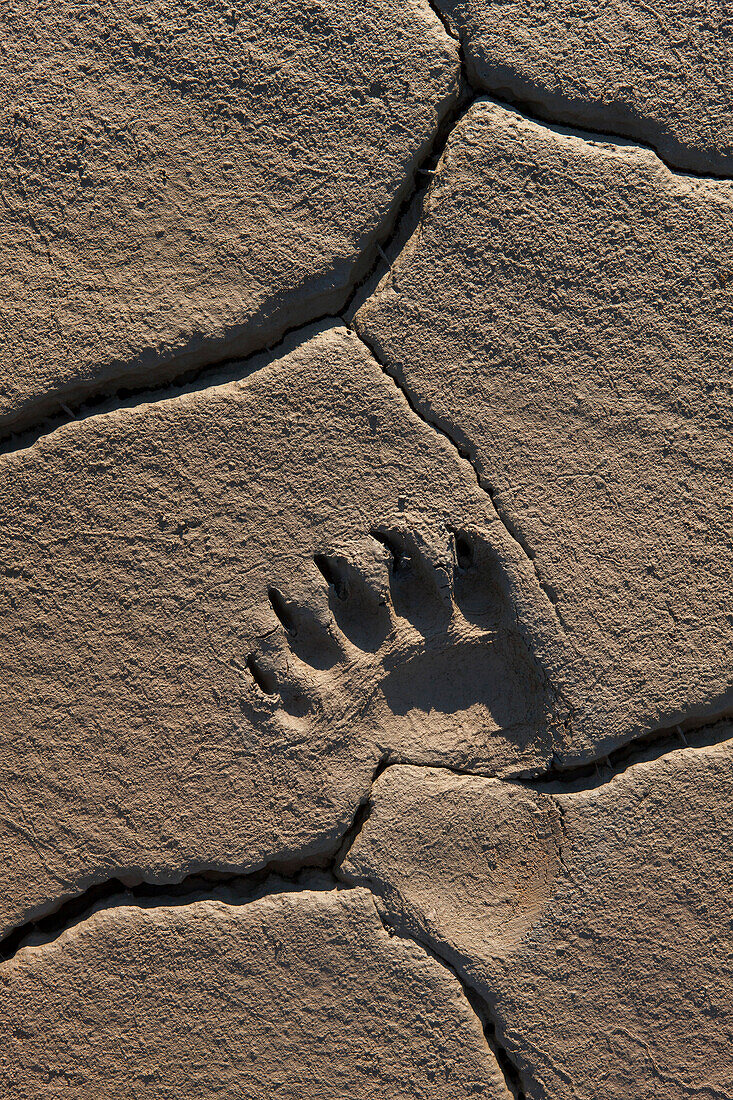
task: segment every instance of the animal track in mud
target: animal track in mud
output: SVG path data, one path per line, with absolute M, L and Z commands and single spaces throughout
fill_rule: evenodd
M 460 752 L 463 765 L 499 767 L 515 763 L 526 749 L 546 740 L 551 708 L 542 676 L 516 630 L 516 618 L 488 540 L 477 530 L 452 530 L 436 540 L 402 526 L 382 526 L 365 536 L 313 556 L 311 598 L 298 602 L 273 584 L 267 594 L 276 623 L 246 660 L 256 695 L 252 705 L 278 715 L 285 725 L 316 721 L 327 729 L 369 732 L 383 756 L 449 760 Z

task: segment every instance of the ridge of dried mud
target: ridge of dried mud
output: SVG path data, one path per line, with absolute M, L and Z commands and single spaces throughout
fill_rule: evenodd
M 0 430 L 0 455 L 24 449 L 72 419 L 81 419 L 197 391 L 228 381 L 241 381 L 260 369 L 273 357 L 294 346 L 321 325 L 340 318 L 349 326 L 358 306 L 373 291 L 414 230 L 435 169 L 457 124 L 477 100 L 488 99 L 513 109 L 542 126 L 591 141 L 609 141 L 617 145 L 647 148 L 675 176 L 719 182 L 733 177 L 682 167 L 665 158 L 651 142 L 611 129 L 597 127 L 586 129 L 548 111 L 539 114 L 537 100 L 510 93 L 506 88 L 481 88 L 470 75 L 463 40 L 433 0 L 425 0 L 427 7 L 449 37 L 456 43 L 460 65 L 460 85 L 455 104 L 445 112 L 413 173 L 412 187 L 405 184 L 373 242 L 367 245 L 356 263 L 350 285 L 326 312 L 315 311 L 312 316 L 270 334 L 243 358 L 229 355 L 199 356 L 196 366 L 177 369 L 173 359 L 156 365 L 157 376 L 134 378 L 119 386 L 111 378 L 64 395 L 59 412 L 49 411 L 46 398 L 33 402 L 17 421 Z M 451 442 L 461 456 L 473 465 L 478 484 L 490 497 L 494 507 L 514 539 L 519 539 L 497 502 L 485 473 L 479 470 L 474 450 L 467 439 L 457 437 L 456 429 L 421 410 L 419 401 L 382 363 L 374 347 L 368 344 L 370 351 L 385 372 L 402 389 L 413 411 Z
M 114 877 L 60 904 L 56 909 L 11 931 L 0 944 L 0 960 L 7 963 L 25 948 L 35 949 L 56 940 L 100 910 L 130 905 L 143 907 L 182 906 L 213 897 L 237 906 L 274 894 L 306 890 L 327 891 L 352 889 L 339 874 L 339 866 L 370 812 L 371 789 L 358 806 L 348 828 L 324 858 L 281 866 L 275 862 L 248 874 L 201 872 L 165 885 L 144 882 L 129 885 Z M 2 454 L 27 449 L 71 418 L 82 419 L 198 391 L 220 383 L 248 378 L 277 356 L 334 321 L 334 315 L 327 312 L 284 332 L 276 345 L 263 347 L 244 358 L 212 361 L 162 382 L 113 390 L 102 385 L 69 402 L 66 415 L 29 421 L 21 433 L 11 435 L 0 448 Z M 733 705 L 705 718 L 690 717 L 672 727 L 661 727 L 589 762 L 568 766 L 556 761 L 541 774 L 527 778 L 520 775 L 510 781 L 553 793 L 596 789 L 638 763 L 659 759 L 685 747 L 702 749 L 730 740 Z M 486 94 L 470 82 L 461 40 L 434 2 L 427 4 L 449 34 L 458 42 L 464 88 L 455 107 L 446 115 L 415 174 L 414 188 L 403 196 L 380 233 L 375 262 L 352 285 L 338 314 L 350 326 L 354 303 L 371 291 L 400 251 L 419 215 L 428 180 L 457 122 L 474 101 Z M 552 591 L 542 581 L 531 552 L 498 500 L 470 442 L 437 416 L 380 359 L 377 349 L 358 335 L 387 378 L 391 380 L 420 421 L 448 441 L 461 460 L 469 464 L 477 483 L 509 535 L 520 547 L 564 630 Z M 496 1021 L 490 1006 L 445 957 L 425 942 L 414 941 L 455 976 L 474 1011 L 515 1100 L 526 1098 L 520 1070 L 498 1039 Z M 640 139 L 629 140 L 613 131 L 571 129 L 589 140 L 610 138 L 619 144 L 647 145 Z M 531 114 L 538 104 L 492 91 L 491 97 Z M 655 156 L 678 176 L 716 180 L 724 178 L 673 166 L 654 150 Z M 410 761 L 386 756 L 373 774 L 372 785 L 388 767 Z M 569 130 L 561 120 L 543 117 L 541 123 Z M 475 772 L 425 764 L 472 777 Z M 380 912 L 380 919 L 391 934 L 396 934 Z
M 0 968 L 24 951 L 41 951 L 69 935 L 100 911 L 126 907 L 152 909 L 162 907 L 183 907 L 203 901 L 215 900 L 231 906 L 240 906 L 283 894 L 317 893 L 354 890 L 338 873 L 339 864 L 357 835 L 368 811 L 368 799 L 357 811 L 334 856 L 324 865 L 306 863 L 297 869 L 272 863 L 259 871 L 243 875 L 216 873 L 189 875 L 179 882 L 164 885 L 141 882 L 130 886 L 117 879 L 93 886 L 77 898 L 70 899 L 53 912 L 12 932 L 0 942 Z M 526 1100 L 518 1069 L 497 1037 L 497 1027 L 489 1006 L 461 976 L 448 960 L 420 940 L 409 938 L 410 942 L 418 944 L 427 955 L 447 970 L 457 982 L 481 1026 L 486 1042 L 503 1074 L 507 1089 L 516 1100 Z M 377 916 L 389 935 L 407 939 L 391 926 L 375 905 Z M 387 765 L 383 764 L 375 775 L 375 779 Z
M 148 909 L 185 906 L 214 899 L 235 907 L 283 893 L 347 891 L 355 888 L 339 870 L 370 815 L 373 784 L 391 767 L 409 766 L 411 761 L 385 756 L 375 769 L 368 793 L 358 806 L 348 827 L 332 846 L 330 855 L 297 863 L 273 861 L 257 871 L 242 874 L 203 871 L 169 883 L 127 882 L 117 877 L 95 885 L 40 917 L 12 930 L 0 943 L 0 966 L 13 960 L 22 950 L 39 950 L 67 935 L 99 911 L 129 906 Z M 693 719 L 679 726 L 642 737 L 593 762 L 565 769 L 555 764 L 544 773 L 531 779 L 508 777 L 496 781 L 543 791 L 549 795 L 598 789 L 640 763 L 659 760 L 685 748 L 702 750 L 731 741 L 733 733 L 728 714 L 702 726 Z M 517 1100 L 525 1100 L 526 1094 L 520 1069 L 498 1037 L 496 1017 L 487 1001 L 454 964 L 433 945 L 390 925 L 388 917 L 378 909 L 379 917 L 389 934 L 411 939 L 455 977 L 480 1022 L 485 1038 L 499 1065 L 510 1093 Z M 472 778 L 486 778 L 468 770 L 424 763 L 419 766 Z M 562 820 L 562 808 L 556 803 Z

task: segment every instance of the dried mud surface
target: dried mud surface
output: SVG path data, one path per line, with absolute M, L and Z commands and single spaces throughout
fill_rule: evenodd
M 664 160 L 678 168 L 722 176 L 733 174 L 733 103 L 730 94 L 732 11 L 726 0 L 715 0 L 698 9 L 669 0 L 649 4 L 639 0 L 611 5 L 523 0 L 495 5 L 486 0 L 435 0 L 435 7 L 463 44 L 467 68 L 475 87 L 520 101 L 546 118 L 637 139 L 652 146 Z
M 671 3 L 598 9 L 463 0 L 251 2 L 105 3 L 15 4 L 2 37 L 0 475 L 0 1098 L 213 1098 L 493 1100 L 729 1100 L 733 1095 L 733 725 L 733 373 L 730 13 L 722 3 L 696 13 Z
M 278 341 L 285 331 L 342 307 L 353 285 L 373 261 L 376 243 L 385 236 L 439 123 L 457 99 L 458 51 L 438 21 L 415 0 L 345 0 L 299 5 L 289 0 L 249 0 L 235 7 L 220 0 L 189 4 L 115 0 L 100 3 L 14 3 L 4 36 L 0 95 L 4 124 L 0 139 L 0 263 L 5 286 L 0 323 L 4 363 L 0 375 L 0 430 L 4 434 L 100 390 L 160 381 L 209 363 L 245 355 Z

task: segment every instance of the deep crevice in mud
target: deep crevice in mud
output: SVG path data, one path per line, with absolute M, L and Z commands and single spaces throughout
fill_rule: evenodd
M 371 794 L 361 802 L 335 856 L 322 866 L 315 862 L 289 871 L 286 864 L 278 869 L 275 863 L 248 874 L 226 873 L 209 871 L 190 875 L 178 882 L 163 885 L 145 882 L 129 885 L 117 877 L 92 886 L 83 893 L 62 903 L 55 911 L 17 928 L 0 942 L 0 962 L 9 962 L 25 947 L 34 947 L 52 943 L 69 930 L 82 924 L 98 912 L 122 907 L 153 908 L 190 905 L 200 901 L 218 901 L 230 905 L 246 905 L 267 897 L 287 893 L 350 891 L 357 888 L 346 882 L 339 874 L 339 865 L 360 832 L 372 809 Z M 518 1069 L 498 1039 L 496 1024 L 486 1003 L 449 962 L 417 937 L 402 936 L 391 927 L 375 904 L 376 910 L 388 934 L 416 943 L 456 979 L 480 1024 L 488 1046 L 496 1059 L 509 1091 L 516 1100 L 526 1100 Z M 387 755 L 378 762 L 371 785 L 390 764 Z
M 377 905 L 377 911 L 384 926 L 389 935 L 415 943 L 454 977 L 459 984 L 464 995 L 480 1023 L 487 1045 L 493 1054 L 502 1073 L 507 1089 L 515 1100 L 527 1100 L 520 1072 L 506 1049 L 501 1043 L 498 1037 L 496 1023 L 486 1002 L 451 963 L 436 950 L 435 946 L 429 945 L 417 936 L 404 934 L 391 926 L 388 920 Z
M 93 887 L 82 895 L 63 904 L 56 912 L 14 931 L 0 943 L 0 963 L 12 959 L 23 947 L 50 944 L 66 931 L 81 924 L 98 912 L 121 907 L 152 908 L 189 905 L 201 901 L 218 901 L 230 905 L 246 905 L 267 897 L 288 893 L 350 891 L 357 889 L 338 878 L 332 869 L 305 868 L 293 874 L 273 873 L 266 869 L 247 875 L 205 873 L 188 876 L 179 883 L 163 886 L 146 883 L 128 887 L 118 878 Z M 415 939 L 422 949 L 450 972 L 458 982 L 468 1002 L 480 1023 L 489 1048 L 494 1055 L 515 1100 L 526 1100 L 517 1070 L 496 1038 L 496 1028 L 485 1003 L 463 980 L 453 967 L 429 947 Z M 348 845 L 360 829 L 369 809 L 366 802 L 354 823 Z M 383 925 L 390 936 L 396 934 L 380 915 Z
M 407 934 L 393 927 L 379 906 L 377 896 L 372 892 L 375 902 L 375 907 L 382 923 L 389 934 L 417 944 L 432 958 L 451 973 L 460 985 L 465 997 L 478 1019 L 488 1046 L 492 1052 L 502 1073 L 508 1090 L 515 1100 L 527 1100 L 518 1068 L 499 1039 L 497 1025 L 487 1004 L 477 991 L 466 981 L 453 964 L 440 954 L 434 945 L 430 945 L 414 934 Z M 389 767 L 397 766 L 389 753 L 385 753 L 374 770 L 369 795 L 358 809 L 334 862 L 332 872 L 336 880 L 347 886 L 347 880 L 340 874 L 340 867 L 370 816 L 373 808 L 372 792 L 376 781 Z
M 608 119 L 609 109 L 605 106 L 590 107 L 596 111 L 596 122 L 573 119 L 573 103 L 569 97 L 550 92 L 521 78 L 511 67 L 505 65 L 506 79 L 482 82 L 476 75 L 476 66 L 472 59 L 468 35 L 464 34 L 448 15 L 440 10 L 434 0 L 426 0 L 427 5 L 449 36 L 457 43 L 464 82 L 475 98 L 486 96 L 506 106 L 514 108 L 540 124 L 556 129 L 567 130 L 587 138 L 599 137 L 615 144 L 630 144 L 648 149 L 674 174 L 712 182 L 731 180 L 731 172 L 697 169 L 689 163 L 693 159 L 701 159 L 706 155 L 680 143 L 669 133 L 670 143 L 680 149 L 680 161 L 675 161 L 660 152 L 657 143 L 664 139 L 663 131 L 656 140 L 642 133 L 654 125 L 647 116 L 633 112 L 627 115 L 628 125 L 626 130 L 604 125 L 603 119 Z M 578 99 L 579 108 L 587 106 L 587 100 Z
M 270 894 L 296 891 L 346 889 L 345 883 L 336 876 L 337 869 L 371 811 L 371 796 L 374 782 L 390 763 L 386 753 L 375 765 L 368 787 L 355 808 L 349 824 L 321 855 L 272 861 L 253 871 L 200 870 L 175 881 L 155 883 L 141 879 L 132 883 L 123 881 L 127 876 L 120 871 L 117 876 L 94 884 L 78 894 L 60 902 L 40 916 L 34 917 L 9 932 L 0 942 L 0 963 L 8 961 L 24 946 L 52 942 L 68 929 L 81 923 L 98 910 L 128 905 L 149 907 L 188 904 L 194 901 L 215 898 L 237 904 L 244 904 Z
M 464 59 L 464 53 L 463 44 L 457 29 L 447 15 L 439 9 L 434 0 L 425 0 L 427 6 L 440 23 L 447 34 L 458 44 L 461 59 L 462 63 Z
M 118 877 L 92 886 L 82 893 L 64 902 L 52 912 L 16 928 L 0 941 L 0 962 L 9 962 L 24 946 L 35 946 L 52 942 L 72 927 L 81 924 L 98 911 L 128 906 L 146 908 L 187 905 L 202 900 L 218 900 L 231 904 L 247 904 L 268 895 L 308 890 L 324 891 L 345 888 L 329 867 L 320 868 L 314 863 L 292 872 L 271 869 L 273 865 L 252 873 L 201 872 L 187 876 L 177 883 L 155 884 L 144 881 L 134 885 L 127 885 Z
M 733 707 L 719 714 L 705 719 L 690 718 L 674 726 L 657 729 L 634 738 L 605 754 L 596 756 L 582 763 L 565 765 L 555 760 L 545 769 L 536 773 L 524 771 L 495 775 L 457 766 L 412 759 L 391 753 L 378 775 L 388 767 L 401 766 L 425 768 L 449 772 L 458 776 L 490 779 L 554 793 L 566 793 L 596 789 L 605 785 L 630 768 L 641 763 L 653 762 L 685 748 L 698 749 L 713 748 L 733 740 Z
M 65 413 L 44 417 L 41 423 L 10 434 L 0 440 L 0 456 L 25 450 L 67 424 L 150 404 L 154 404 L 203 391 L 213 386 L 243 381 L 264 368 L 274 359 L 293 350 L 307 339 L 341 320 L 334 313 L 315 317 L 303 325 L 287 330 L 280 340 L 240 359 L 226 358 L 211 361 L 202 366 L 158 383 L 152 380 L 138 386 L 122 386 L 116 389 L 102 387 L 72 407 L 64 405 Z
M 386 769 L 403 763 L 386 752 L 375 766 L 368 792 L 362 797 L 346 830 L 328 855 L 298 862 L 270 863 L 256 871 L 247 873 L 203 871 L 184 877 L 180 882 L 164 884 L 143 881 L 128 885 L 119 878 L 109 879 L 60 904 L 54 911 L 14 929 L 0 943 L 0 962 L 10 961 L 23 947 L 50 943 L 75 926 L 80 925 L 98 911 L 127 906 L 146 908 L 185 905 L 207 900 L 217 900 L 227 904 L 244 905 L 274 894 L 355 889 L 340 875 L 340 866 L 373 810 L 373 784 Z M 534 779 L 512 778 L 500 780 L 547 791 L 550 798 L 556 792 L 591 789 L 602 786 L 634 764 L 659 759 L 679 749 L 714 746 L 733 739 L 732 709 L 711 722 L 689 719 L 671 729 L 659 730 L 620 747 L 602 759 L 605 771 L 600 772 L 599 761 L 564 768 L 556 764 Z M 498 1027 L 489 1005 L 445 957 L 417 936 L 405 935 L 392 926 L 376 907 L 387 932 L 416 943 L 456 978 L 480 1023 L 489 1048 L 494 1055 L 514 1100 L 527 1100 L 521 1072 L 498 1037 Z M 441 765 L 419 765 L 486 779 L 486 775 Z
M 636 764 L 655 761 L 685 748 L 699 749 L 715 747 L 733 739 L 733 706 L 714 716 L 703 719 L 689 718 L 674 726 L 657 729 L 633 739 L 591 762 L 565 766 L 555 762 L 541 775 L 528 779 L 519 778 L 513 781 L 538 789 L 545 789 L 549 792 L 566 792 L 595 789 L 604 785 Z
M 348 299 L 340 312 L 341 319 L 350 327 L 355 313 L 371 295 L 407 242 L 418 222 L 434 173 L 455 128 L 481 93 L 476 93 L 468 82 L 461 58 L 461 84 L 456 104 L 447 114 L 436 132 L 434 141 L 428 154 L 416 170 L 414 187 L 401 203 L 390 232 L 380 243 L 374 263 L 366 274 L 355 285 Z
M 382 267 L 385 243 L 391 241 L 405 213 L 414 206 L 416 196 L 424 186 L 420 181 L 431 175 L 457 119 L 465 108 L 470 95 L 460 46 L 457 42 L 460 70 L 455 102 L 438 121 L 434 132 L 423 144 L 423 156 L 416 155 L 414 166 L 396 188 L 381 223 L 372 233 L 362 252 L 354 258 L 348 285 L 332 297 L 329 310 L 315 310 L 312 317 L 288 325 L 286 318 L 276 332 L 270 332 L 260 345 L 240 356 L 218 354 L 199 361 L 196 366 L 177 370 L 173 359 L 161 360 L 158 369 L 162 381 L 157 382 L 154 371 L 147 372 L 140 381 L 130 379 L 126 386 L 123 374 L 85 387 L 81 396 L 74 393 L 48 393 L 31 403 L 39 408 L 38 419 L 34 424 L 31 411 L 17 414 L 17 429 L 12 423 L 0 428 L 0 455 L 24 449 L 68 422 L 139 405 L 201 390 L 222 382 L 241 380 L 268 363 L 277 349 L 296 347 L 295 335 L 349 313 L 353 303 L 366 286 L 371 287 L 375 272 Z M 445 29 L 446 22 L 431 8 Z M 436 103 L 436 114 L 441 106 Z
M 489 1047 L 492 1051 L 501 1070 L 508 1090 L 515 1100 L 527 1100 L 527 1095 L 524 1089 L 521 1074 L 505 1047 L 500 1043 L 497 1032 L 497 1027 L 485 1002 L 476 991 L 464 982 L 456 970 L 452 970 L 456 978 L 460 983 L 467 1000 L 481 1023 L 485 1038 Z M 439 959 L 448 969 L 452 969 L 444 960 Z
M 589 123 L 575 122 L 551 109 L 538 97 L 519 95 L 504 86 L 484 88 L 472 82 L 467 74 L 466 80 L 473 93 L 473 99 L 486 99 L 518 112 L 530 121 L 553 132 L 577 137 L 589 143 L 613 145 L 621 147 L 633 147 L 648 150 L 674 176 L 714 184 L 730 182 L 733 177 L 723 174 L 717 174 L 682 166 L 664 157 L 650 140 Z
M 571 109 L 563 110 L 562 105 L 553 108 L 547 101 L 553 97 L 541 89 L 534 90 L 528 86 L 524 95 L 501 84 L 488 88 L 471 81 L 467 74 L 467 81 L 477 97 L 492 99 L 503 106 L 514 109 L 532 121 L 553 131 L 570 134 L 586 140 L 621 146 L 631 146 L 648 150 L 671 173 L 678 177 L 704 181 L 712 184 L 729 182 L 733 177 L 728 173 L 714 173 L 675 162 L 661 152 L 651 139 L 633 134 L 630 127 L 628 132 L 605 127 L 599 117 L 597 124 L 578 120 L 573 121 Z
M 125 905 L 178 905 L 226 894 L 221 900 L 242 904 L 270 893 L 298 890 L 346 888 L 338 868 L 372 812 L 374 784 L 389 767 L 409 766 L 445 771 L 458 775 L 515 784 L 551 794 L 591 790 L 604 786 L 634 765 L 658 760 L 684 749 L 704 749 L 733 741 L 733 706 L 708 719 L 689 718 L 672 727 L 662 728 L 633 739 L 607 754 L 576 765 L 554 762 L 540 774 L 507 774 L 498 776 L 427 760 L 411 760 L 386 750 L 374 767 L 369 787 L 360 800 L 346 829 L 323 854 L 285 861 L 274 860 L 257 870 L 248 872 L 201 870 L 176 881 L 154 883 L 142 880 L 129 884 L 123 874 L 93 885 L 10 931 L 0 942 L 0 962 L 9 960 L 25 945 L 51 941 L 98 910 Z
M 458 46 L 461 69 L 460 86 L 456 102 L 441 120 L 423 158 L 413 170 L 412 186 L 386 219 L 379 233 L 355 263 L 357 270 L 367 253 L 374 252 L 374 261 L 364 274 L 356 277 L 344 292 L 341 306 L 289 327 L 284 325 L 280 333 L 242 357 L 217 356 L 188 369 L 165 374 L 165 362 L 161 362 L 161 379 L 158 383 L 153 375 L 137 384 L 117 378 L 89 387 L 80 398 L 69 394 L 49 395 L 37 404 L 55 404 L 59 412 L 44 412 L 35 424 L 27 417 L 19 417 L 17 430 L 12 424 L 0 429 L 0 456 L 27 448 L 69 422 L 165 400 L 227 382 L 244 380 L 279 355 L 293 349 L 319 326 L 341 320 L 350 326 L 355 312 L 372 293 L 402 249 L 418 223 L 431 178 L 455 127 L 477 99 L 487 98 L 519 112 L 538 125 L 577 136 L 591 142 L 599 139 L 647 148 L 674 174 L 719 183 L 731 178 L 683 169 L 664 160 L 651 143 L 610 130 L 587 129 L 540 110 L 543 104 L 511 94 L 505 88 L 483 89 L 470 80 L 459 35 L 453 32 L 441 13 L 429 2 L 429 7 Z M 491 497 L 498 515 L 516 541 L 520 541 L 493 496 L 493 489 L 477 470 L 477 461 L 468 440 L 458 438 L 457 429 L 439 425 L 438 420 L 417 410 L 416 398 L 409 398 L 413 411 L 452 442 L 460 454 L 472 464 L 481 488 Z M 407 397 L 405 386 L 390 373 L 373 347 L 361 336 L 374 357 Z M 545 592 L 554 604 L 552 593 Z M 531 561 L 527 547 L 522 547 Z
M 363 797 L 357 807 L 349 827 L 345 831 L 333 859 L 329 865 L 329 870 L 340 882 L 339 869 L 349 850 L 358 836 L 371 813 L 373 804 L 372 795 L 375 782 L 390 765 L 389 753 L 385 752 L 374 767 L 368 791 Z

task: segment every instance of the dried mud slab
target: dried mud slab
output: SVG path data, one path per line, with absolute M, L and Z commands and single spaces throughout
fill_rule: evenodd
M 651 5 L 639 0 L 624 4 L 511 2 L 498 5 L 488 0 L 435 0 L 435 6 L 460 38 L 472 83 L 486 91 L 517 98 L 554 120 L 633 137 L 653 145 L 664 159 L 681 168 L 721 175 L 733 173 L 733 105 L 730 94 L 731 70 L 730 38 L 733 28 L 733 14 L 727 0 L 715 0 L 701 9 L 666 0 Z
M 550 794 L 492 780 L 397 767 L 388 769 L 376 783 L 371 812 L 343 867 L 347 879 L 370 886 L 389 922 L 407 930 L 447 959 L 491 1008 L 502 1044 L 519 1070 L 526 1097 L 535 1100 L 563 1097 L 656 1100 L 705 1096 L 722 1100 L 731 1096 L 733 1034 L 731 1000 L 733 873 L 733 740 L 714 747 L 681 749 L 653 762 L 640 763 L 590 790 Z
M 495 955 L 502 957 L 517 949 L 552 897 L 560 864 L 562 833 L 560 813 L 548 796 L 498 780 L 415 766 L 392 765 L 375 782 L 366 821 L 339 870 L 349 882 L 367 883 L 375 890 L 391 921 L 404 932 L 423 941 L 427 938 L 467 964 Z
M 502 1076 L 458 981 L 416 945 L 389 936 L 380 922 L 369 894 L 362 890 L 338 894 L 277 896 L 239 907 L 213 902 L 143 911 L 125 908 L 98 913 L 52 944 L 24 950 L 0 971 L 3 1011 L 0 1027 L 0 1069 L 8 1092 L 17 1098 L 114 1096 L 286 1098 L 340 1100 L 343 1096 L 451 1100 L 480 1096 L 492 1100 L 510 1100 Z
M 731 412 L 733 337 L 733 191 L 729 183 L 700 181 L 673 174 L 649 151 L 629 145 L 613 145 L 537 124 L 488 101 L 477 101 L 453 132 L 414 234 L 372 298 L 357 312 L 356 327 L 388 371 L 399 380 L 425 418 L 446 429 L 472 459 L 506 526 L 525 548 L 563 628 L 568 644 L 565 690 L 574 707 L 573 724 L 599 745 L 646 731 L 724 715 L 731 708 L 733 527 Z
M 564 652 L 554 612 L 529 563 L 450 444 L 416 416 L 358 339 L 343 328 L 325 326 L 240 381 L 79 420 L 0 460 L 0 514 L 4 532 L 0 626 L 4 640 L 0 695 L 0 851 L 3 934 L 94 884 L 109 880 L 170 882 L 205 869 L 245 872 L 268 863 L 326 859 L 335 853 L 380 760 L 388 757 L 503 774 L 543 770 L 556 753 L 582 750 L 553 683 Z
M 91 391 L 168 377 L 197 365 L 262 350 L 292 327 L 339 310 L 355 280 L 364 274 L 443 116 L 457 98 L 457 48 L 425 3 L 390 0 L 249 0 L 234 7 L 218 0 L 186 6 L 137 0 L 91 5 L 22 2 L 13 5 L 0 57 L 0 102 L 5 121 L 0 129 L 0 276 L 6 289 L 0 309 L 3 371 L 0 375 L 0 431 L 26 424 Z

